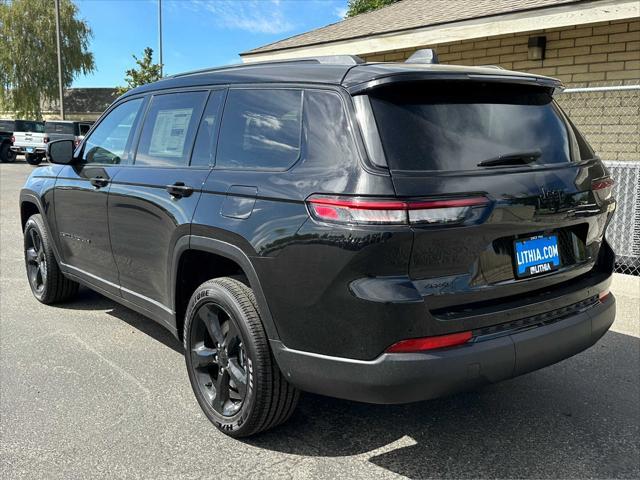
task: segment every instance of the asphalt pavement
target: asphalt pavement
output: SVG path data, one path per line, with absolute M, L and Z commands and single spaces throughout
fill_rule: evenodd
M 404 406 L 374 406 L 304 394 L 293 417 L 286 425 L 250 440 L 238 441 L 220 434 L 200 411 L 188 381 L 180 343 L 153 321 L 84 288 L 72 303 L 53 307 L 42 306 L 31 296 L 24 270 L 17 192 L 32 168 L 22 162 L 0 165 L 0 479 L 161 478 L 281 478 L 285 479 L 490 478 L 640 478 L 640 278 L 616 275 L 613 290 L 618 299 L 618 317 L 612 330 L 591 349 L 556 365 L 503 383 L 446 398 Z

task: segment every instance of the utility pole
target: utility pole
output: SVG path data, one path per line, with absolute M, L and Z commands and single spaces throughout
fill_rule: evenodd
M 61 118 L 63 121 L 65 117 L 63 91 L 62 60 L 61 43 L 60 13 L 60 0 L 55 0 L 55 8 L 56 30 L 57 52 L 58 77 L 59 87 L 59 92 L 60 112 Z
M 159 55 L 160 73 L 160 77 L 163 77 L 163 50 L 162 27 L 162 0 L 158 0 L 158 22 L 159 44 Z

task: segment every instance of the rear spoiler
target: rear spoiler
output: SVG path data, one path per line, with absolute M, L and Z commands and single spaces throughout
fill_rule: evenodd
M 351 95 L 358 95 L 367 93 L 372 90 L 385 86 L 397 83 L 401 83 L 435 81 L 469 81 L 490 82 L 514 84 L 521 84 L 552 89 L 553 94 L 556 90 L 561 91 L 565 88 L 561 81 L 550 77 L 527 75 L 492 74 L 476 73 L 448 72 L 399 72 L 382 76 L 360 83 L 346 87 Z

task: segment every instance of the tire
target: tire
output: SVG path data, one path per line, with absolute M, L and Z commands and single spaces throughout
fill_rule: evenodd
M 0 162 L 3 163 L 10 163 L 15 161 L 16 156 L 15 152 L 11 151 L 9 143 L 5 143 L 0 146 Z
M 40 214 L 35 214 L 27 220 L 24 233 L 24 248 L 25 262 L 29 284 L 33 293 L 37 300 L 44 304 L 53 304 L 70 299 L 78 292 L 78 283 L 65 277 L 59 267 L 54 255 L 48 231 Z
M 273 358 L 252 290 L 238 280 L 225 277 L 207 281 L 195 290 L 187 308 L 184 327 L 184 341 L 187 371 L 195 396 L 203 411 L 212 423 L 225 434 L 237 438 L 250 436 L 284 423 L 293 413 L 299 397 L 299 391 L 286 381 Z
M 36 166 L 40 164 L 42 162 L 43 158 L 43 157 L 35 155 L 36 154 L 25 154 L 25 161 L 30 165 Z

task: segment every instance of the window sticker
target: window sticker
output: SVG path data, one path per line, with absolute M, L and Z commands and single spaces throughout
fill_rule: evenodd
M 154 126 L 148 154 L 152 156 L 173 157 L 177 158 L 183 156 L 186 137 L 188 128 L 193 112 L 193 108 L 186 108 L 182 109 L 176 109 L 160 110 L 157 115 Z

